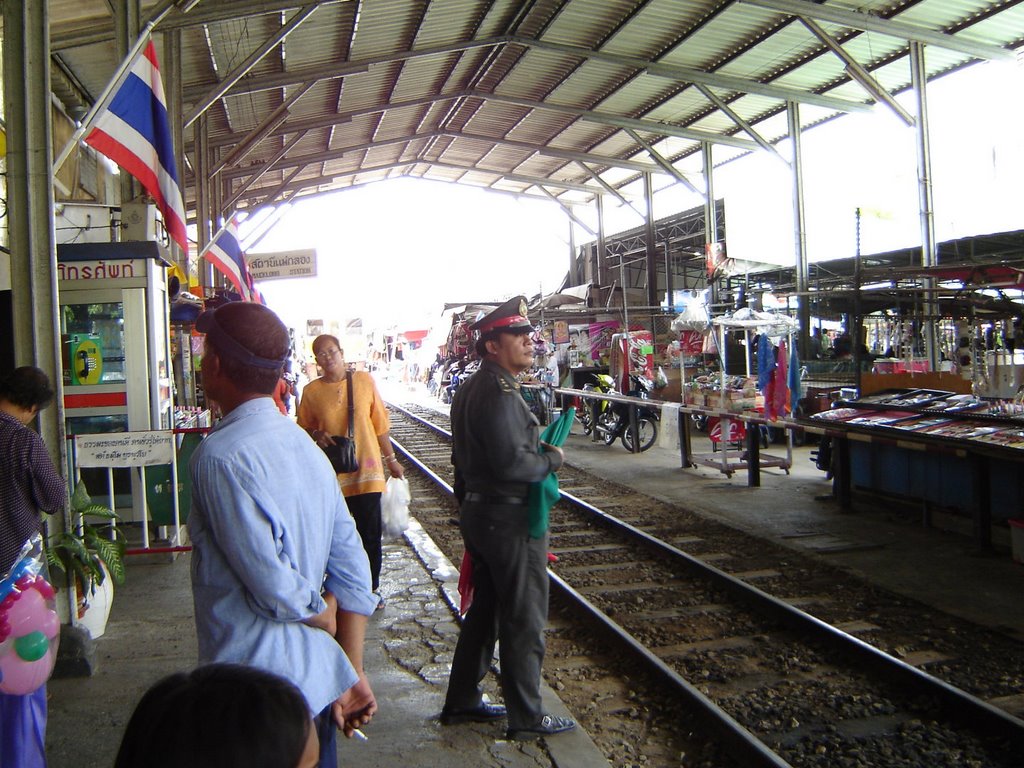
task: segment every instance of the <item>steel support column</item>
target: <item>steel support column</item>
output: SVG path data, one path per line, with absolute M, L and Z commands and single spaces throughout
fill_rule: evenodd
M 933 196 L 931 172 L 930 142 L 926 87 L 925 51 L 923 43 L 910 42 L 911 73 L 916 110 L 916 146 L 917 150 L 919 205 L 922 239 L 922 267 L 937 266 L 937 245 L 935 240 Z M 927 278 L 925 282 L 926 292 L 922 328 L 926 353 L 931 370 L 937 370 L 939 358 L 936 319 L 937 309 L 934 303 L 934 278 Z
M 608 283 L 607 274 L 608 267 L 607 262 L 607 252 L 606 233 L 604 221 L 604 201 L 603 196 L 596 196 L 598 228 L 598 237 L 596 243 L 597 250 L 596 259 L 597 263 L 596 278 L 596 282 L 600 285 L 604 285 Z
M 798 352 L 801 359 L 807 359 L 809 355 L 810 314 L 809 277 L 804 200 L 802 155 L 802 135 L 798 102 L 787 102 L 788 130 L 792 144 L 792 185 L 794 220 L 796 290 L 798 295 L 798 321 L 799 325 Z
M 705 259 L 709 253 L 709 246 L 717 241 L 718 226 L 713 183 L 712 162 L 712 154 L 709 147 L 702 146 L 702 160 L 707 192 L 704 203 L 705 243 Z M 718 301 L 718 294 L 717 285 L 709 273 L 707 281 L 711 289 L 710 302 L 713 307 Z
M 674 279 L 670 254 L 670 244 L 667 240 L 662 243 L 664 253 L 665 285 L 666 305 L 671 309 L 674 305 Z
M 114 19 L 115 43 L 118 59 L 124 61 L 139 38 L 142 28 L 141 0 L 126 0 L 122 2 L 112 4 Z M 122 169 L 120 173 L 120 204 L 130 202 L 141 194 L 141 186 L 133 176 Z
M 4 103 L 7 138 L 7 209 L 10 240 L 15 365 L 34 365 L 46 372 L 56 390 L 55 406 L 40 411 L 39 430 L 57 467 L 63 472 L 66 466 L 62 372 L 59 327 L 53 187 L 51 169 L 53 157 L 52 135 L 48 4 L 43 2 L 3 2 Z
M 645 258 L 647 281 L 647 307 L 653 307 L 658 305 L 657 296 L 657 249 L 655 239 L 655 225 L 652 174 L 648 172 L 643 174 L 644 188 L 644 195 L 646 207 L 645 230 Z M 625 284 L 623 288 L 625 305 Z
M 164 50 L 163 69 L 166 73 L 164 84 L 171 135 L 174 148 L 174 156 L 184 202 L 184 180 L 185 176 L 183 128 L 182 119 L 183 102 L 182 95 L 182 72 L 181 29 L 175 28 L 163 34 Z M 183 253 L 174 240 L 170 239 L 172 259 L 181 266 L 184 273 L 189 275 L 188 253 Z M 181 289 L 185 292 L 189 286 L 183 285 Z
M 210 195 L 210 184 L 207 171 L 209 164 L 209 144 L 207 118 L 204 112 L 193 124 L 195 154 L 194 152 L 195 204 L 195 220 L 197 228 L 197 252 L 201 253 L 209 242 L 211 234 L 210 229 L 211 214 Z M 214 287 L 213 269 L 208 262 L 201 261 L 198 267 L 200 285 L 205 291 Z
M 567 273 L 570 285 L 577 285 L 581 282 L 578 278 L 578 263 L 576 251 L 575 233 L 571 222 L 568 222 L 568 229 L 569 269 Z

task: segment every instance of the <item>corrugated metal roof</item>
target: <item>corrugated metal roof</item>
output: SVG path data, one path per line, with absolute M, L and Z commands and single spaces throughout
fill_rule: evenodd
M 860 64 L 885 92 L 897 93 L 910 87 L 909 39 L 924 43 L 929 77 L 1024 45 L 1024 3 L 1007 0 L 726 0 L 201 0 L 186 12 L 187 1 L 143 2 L 144 20 L 173 5 L 157 24 L 155 38 L 162 53 L 167 30 L 181 30 L 183 114 L 191 117 L 228 77 L 239 78 L 205 110 L 214 168 L 286 103 L 286 117 L 244 157 L 218 171 L 228 201 L 248 183 L 235 205 L 246 208 L 405 174 L 575 202 L 607 192 L 599 180 L 632 196 L 644 167 L 657 173 L 656 188 L 672 183 L 642 144 L 671 160 L 700 188 L 698 154 L 703 140 L 716 144 L 715 161 L 762 149 L 741 123 L 772 144 L 786 138 L 786 102 L 801 102 L 801 122 L 809 126 L 841 111 L 866 108 L 875 101 L 867 88 L 849 77 L 848 63 Z M 70 111 L 98 97 L 118 63 L 110 7 L 106 0 L 50 0 L 51 45 L 56 64 L 69 76 L 53 79 Z M 194 169 L 194 131 L 185 131 L 186 152 Z M 185 176 L 185 199 L 194 207 L 194 179 Z M 245 64 L 264 46 L 270 50 L 249 66 Z

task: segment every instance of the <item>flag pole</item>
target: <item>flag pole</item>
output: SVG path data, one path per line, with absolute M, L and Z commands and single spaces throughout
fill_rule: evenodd
M 232 215 L 227 218 L 217 231 L 208 241 L 201 251 L 197 254 L 196 258 L 197 262 L 202 259 L 216 241 L 227 229 L 234 218 L 235 214 L 233 212 Z
M 173 3 L 168 3 L 166 7 L 146 23 L 140 36 L 118 68 L 98 100 L 93 105 L 80 124 L 56 158 L 52 168 L 52 176 L 56 175 L 75 147 L 92 125 L 99 113 L 108 106 L 114 92 L 120 86 L 129 70 L 142 49 L 150 40 L 152 31 L 174 7 Z

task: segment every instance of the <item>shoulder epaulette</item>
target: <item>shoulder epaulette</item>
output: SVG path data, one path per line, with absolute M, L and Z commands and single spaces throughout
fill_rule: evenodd
M 510 381 L 504 377 L 500 376 L 499 375 L 498 380 L 499 387 L 502 392 L 511 393 L 519 391 L 520 387 L 519 383 L 516 381 Z

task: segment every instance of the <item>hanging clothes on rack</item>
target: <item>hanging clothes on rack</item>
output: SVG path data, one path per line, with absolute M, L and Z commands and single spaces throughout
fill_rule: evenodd
M 774 369 L 765 391 L 765 417 L 772 420 L 785 417 L 789 405 L 788 368 L 786 341 L 782 340 L 779 345 Z
M 788 375 L 787 383 L 790 391 L 789 398 L 790 409 L 789 410 L 790 415 L 796 416 L 798 404 L 803 395 L 802 386 L 800 361 L 796 344 L 791 344 Z
M 775 354 L 770 340 L 767 333 L 763 332 L 759 334 L 757 355 L 758 377 L 758 389 L 765 393 L 771 379 L 776 365 Z

